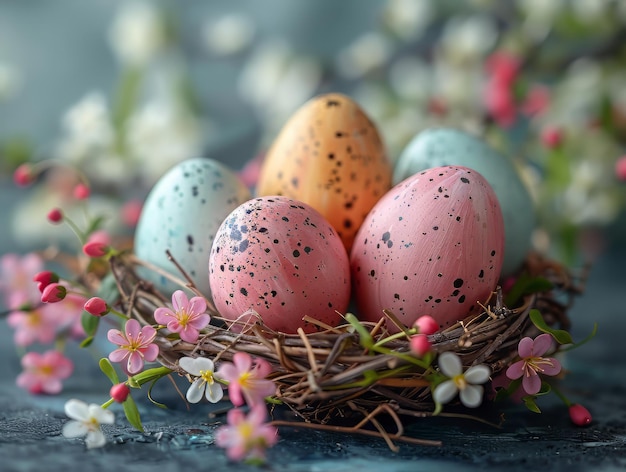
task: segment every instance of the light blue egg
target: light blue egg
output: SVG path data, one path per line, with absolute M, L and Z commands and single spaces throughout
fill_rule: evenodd
M 190 276 L 200 291 L 206 296 L 210 297 L 208 270 L 209 256 L 215 235 L 219 227 L 228 214 L 242 203 L 251 198 L 250 192 L 234 172 L 219 162 L 204 158 L 194 158 L 179 163 L 159 179 L 150 192 L 144 204 L 136 230 L 134 250 L 137 257 L 181 278 L 181 273 L 168 258 L 166 250 L 170 251 L 173 257 Z M 140 273 L 142 277 L 150 281 L 165 294 L 170 294 L 180 287 L 158 273 L 143 269 Z
M 512 161 L 492 148 L 479 138 L 455 129 L 439 128 L 425 130 L 414 137 L 401 154 L 394 169 L 394 184 L 428 168 L 449 165 L 458 165 L 471 168 L 482 174 L 495 191 L 502 210 L 505 229 L 505 254 L 502 272 L 503 276 L 510 275 L 520 268 L 531 246 L 531 235 L 536 223 L 536 216 L 531 196 L 522 181 Z

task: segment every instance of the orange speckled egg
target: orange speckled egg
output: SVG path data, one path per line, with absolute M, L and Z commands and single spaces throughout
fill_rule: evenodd
M 350 249 L 356 234 L 366 216 L 379 199 L 391 188 L 392 170 L 382 140 L 376 127 L 355 101 L 341 94 L 326 94 L 314 98 L 303 105 L 287 122 L 266 155 L 257 187 L 258 196 L 283 195 L 307 203 L 323 215 L 336 230 L 346 248 Z

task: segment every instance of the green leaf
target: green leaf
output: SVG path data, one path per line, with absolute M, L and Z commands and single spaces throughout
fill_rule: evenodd
M 550 290 L 553 288 L 553 284 L 548 280 L 542 277 L 532 277 L 527 274 L 521 274 L 518 278 L 513 286 L 505 298 L 505 305 L 508 307 L 513 307 L 519 302 L 524 295 L 541 292 L 545 292 Z
M 89 336 L 82 341 L 79 346 L 81 348 L 85 348 L 91 345 L 94 339 L 94 337 L 93 336 Z
M 515 393 L 520 386 L 522 382 L 522 378 L 517 378 L 519 379 L 512 380 L 506 388 L 502 388 L 497 391 L 495 399 L 496 401 L 500 401 L 510 397 L 514 393 Z
M 551 334 L 556 340 L 560 344 L 572 344 L 573 342 L 570 333 L 564 330 L 554 329 L 547 325 L 540 312 L 536 309 L 532 309 L 529 314 L 530 319 L 540 331 Z
M 354 327 L 357 332 L 359 336 L 359 340 L 362 347 L 366 349 L 370 349 L 374 345 L 374 341 L 369 331 L 359 321 L 354 314 L 350 313 L 345 315 L 345 319 Z
M 523 397 L 524 405 L 531 411 L 535 412 L 536 413 L 541 413 L 541 411 L 537 405 L 535 400 L 537 400 L 535 396 L 530 395 Z
M 157 378 L 151 383 L 149 388 L 148 391 L 147 396 L 150 401 L 151 402 L 158 407 L 165 409 L 167 409 L 166 405 L 157 401 L 153 399 L 152 394 L 152 390 L 153 388 L 156 384 L 159 379 Z
M 565 349 L 562 349 L 563 352 L 579 347 L 586 343 L 590 340 L 596 335 L 598 326 L 597 323 L 594 323 L 594 326 L 591 333 L 584 339 L 581 341 L 572 345 Z
M 85 332 L 88 336 L 93 338 L 97 330 L 99 325 L 100 317 L 91 314 L 83 310 L 81 317 L 81 324 Z
M 114 368 L 108 358 L 102 358 L 99 362 L 99 366 L 101 370 L 111 381 L 115 385 L 121 382 Z
M 142 425 L 139 412 L 135 402 L 130 395 L 129 395 L 123 403 L 123 408 L 127 419 L 132 426 L 139 431 L 144 432 L 144 429 Z

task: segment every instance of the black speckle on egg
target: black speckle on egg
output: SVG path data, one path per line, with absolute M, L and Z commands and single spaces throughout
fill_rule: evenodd
M 461 295 L 458 300 L 459 303 L 464 303 L 465 299 L 466 299 L 465 295 Z
M 187 238 L 187 241 L 189 245 L 193 245 L 194 243 L 194 239 L 192 235 L 190 234 L 188 234 L 186 240 Z
M 437 226 L 433 226 L 433 228 L 432 229 L 436 231 L 440 228 Z
M 281 219 L 286 222 L 290 222 L 289 221 L 288 217 L 284 216 L 281 218 Z
M 495 256 L 496 252 L 497 251 L 493 250 L 491 252 L 491 256 Z
M 454 280 L 453 285 L 455 288 L 459 288 L 462 287 L 464 282 L 463 279 L 459 278 L 458 278 Z
M 298 258 L 300 255 L 300 251 L 296 249 L 292 253 L 293 257 Z
M 307 245 L 304 249 L 305 253 L 308 254 L 312 251 L 312 248 L 308 246 Z
M 468 183 L 470 182 L 469 179 L 468 179 L 465 177 L 461 177 L 460 181 L 464 183 Z
M 373 277 L 375 276 L 375 271 L 373 268 L 370 272 L 370 276 Z
M 242 287 L 240 289 L 240 293 L 245 296 L 248 296 L 248 290 L 247 292 L 246 288 Z
M 485 270 L 481 269 L 478 275 L 479 278 L 483 278 L 484 276 L 484 271 Z

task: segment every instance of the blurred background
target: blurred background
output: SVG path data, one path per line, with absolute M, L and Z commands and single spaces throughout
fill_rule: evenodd
M 132 231 L 132 204 L 140 203 L 159 176 L 179 161 L 200 155 L 217 159 L 237 170 L 263 154 L 289 116 L 309 98 L 324 92 L 343 92 L 357 101 L 378 126 L 393 162 L 411 138 L 422 130 L 434 126 L 453 126 L 477 134 L 514 161 L 534 197 L 541 218 L 533 242 L 538 249 L 553 251 L 561 258 L 575 263 L 581 247 L 592 252 L 620 244 L 626 236 L 624 216 L 626 164 L 622 159 L 626 137 L 626 3 L 618 0 L 476 0 L 463 2 L 432 0 L 317 0 L 313 2 L 234 0 L 228 2 L 108 0 L 0 0 L 0 173 L 2 177 L 3 248 L 23 252 L 69 235 L 67 227 L 51 227 L 44 217 L 51 207 L 73 205 L 69 193 L 77 177 L 71 172 L 47 172 L 38 186 L 16 191 L 10 178 L 20 163 L 53 159 L 80 169 L 91 182 L 94 206 L 109 213 L 111 232 Z

